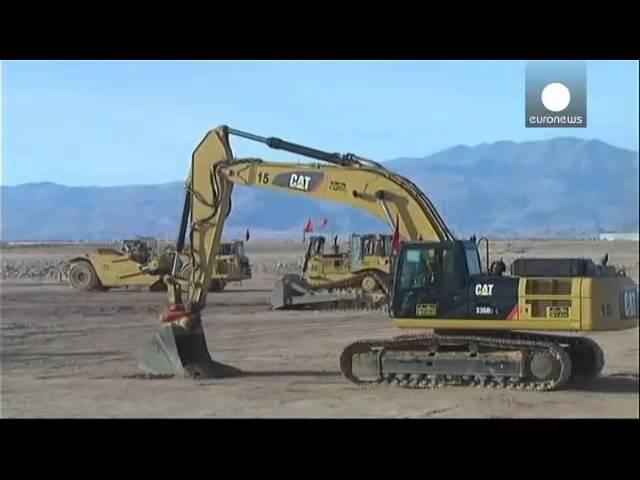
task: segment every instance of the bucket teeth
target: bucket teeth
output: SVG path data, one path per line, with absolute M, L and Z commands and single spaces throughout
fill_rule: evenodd
M 195 326 L 186 327 L 172 322 L 164 325 L 158 330 L 143 349 L 139 359 L 139 367 L 148 374 L 155 375 L 172 375 L 177 377 L 194 378 L 223 378 L 241 375 L 241 371 L 234 367 L 213 360 L 210 355 L 207 346 L 204 332 L 199 321 Z

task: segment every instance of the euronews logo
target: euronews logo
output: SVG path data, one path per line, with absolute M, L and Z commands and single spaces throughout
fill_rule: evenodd
M 526 93 L 526 128 L 585 128 L 587 124 L 586 85 L 586 66 L 584 62 L 528 62 L 526 69 L 525 89 Z

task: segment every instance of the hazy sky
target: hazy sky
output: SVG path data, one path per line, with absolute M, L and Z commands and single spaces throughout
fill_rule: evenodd
M 48 180 L 69 185 L 108 185 L 158 183 L 185 179 L 192 150 L 207 130 L 222 123 L 263 136 L 275 136 L 329 151 L 351 152 L 379 160 L 408 156 L 421 157 L 458 144 L 472 145 L 500 140 L 532 140 L 563 136 L 594 138 L 635 151 L 638 147 L 638 62 L 587 62 L 588 129 L 525 129 L 524 124 L 524 104 L 525 62 L 513 61 L 317 61 L 99 62 L 2 62 L 2 185 Z M 237 156 L 253 155 L 272 160 L 292 160 L 289 155 L 235 139 L 234 149 Z

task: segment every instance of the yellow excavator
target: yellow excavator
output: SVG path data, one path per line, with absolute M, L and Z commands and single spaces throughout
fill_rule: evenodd
M 378 308 L 385 305 L 389 289 L 391 250 L 392 235 L 382 234 L 352 234 L 349 238 L 349 250 L 340 252 L 336 235 L 331 251 L 326 250 L 326 238 L 322 236 L 310 236 L 301 275 L 287 274 L 276 282 L 272 292 L 271 303 L 272 309 L 299 309 L 306 308 L 323 309 L 339 307 L 346 308 Z
M 195 267 L 188 282 L 176 276 L 176 266 L 167 278 L 169 303 L 162 314 L 162 326 L 144 347 L 139 365 L 145 374 L 216 378 L 244 374 L 239 368 L 213 361 L 207 347 L 201 316 L 206 304 L 207 288 L 224 223 L 230 212 L 233 185 L 237 184 L 268 188 L 348 204 L 394 224 L 397 218 L 401 241 L 393 256 L 389 313 L 396 327 L 428 331 L 385 339 L 359 340 L 345 346 L 338 361 L 344 378 L 355 384 L 373 385 L 387 383 L 402 387 L 429 388 L 447 385 L 492 387 L 542 391 L 550 391 L 569 386 L 574 378 L 599 375 L 604 365 L 604 352 L 592 339 L 576 333 L 630 329 L 638 327 L 638 286 L 620 269 L 584 258 L 520 258 L 513 262 L 509 273 L 502 261 L 494 262 L 483 272 L 476 239 L 456 239 L 428 198 L 410 180 L 358 155 L 330 153 L 274 138 L 266 138 L 222 126 L 208 132 L 193 153 L 177 244 L 180 252 L 188 232 L 190 240 L 189 253 Z M 254 158 L 234 158 L 229 141 L 230 134 L 324 162 L 316 164 L 276 163 Z

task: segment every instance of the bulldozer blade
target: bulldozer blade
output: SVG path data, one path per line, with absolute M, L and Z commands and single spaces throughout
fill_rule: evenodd
M 271 301 L 271 308 L 274 310 L 288 310 L 310 308 L 320 308 L 327 305 L 333 305 L 337 302 L 351 302 L 355 304 L 360 300 L 360 296 L 356 293 L 350 292 L 340 293 L 323 290 L 314 290 L 307 285 L 304 279 L 297 275 L 293 274 L 286 274 L 280 279 L 276 281 L 272 290 Z
M 280 279 L 275 282 L 271 295 L 271 305 L 272 309 L 277 310 L 285 308 L 287 304 L 286 297 L 287 299 L 286 290 L 286 286 L 283 279 Z
M 303 284 L 304 282 L 301 277 L 295 274 L 285 274 L 284 276 L 276 281 L 272 290 L 271 299 L 271 306 L 273 310 L 277 310 L 291 308 L 294 300 L 295 296 L 307 293 Z
M 161 327 L 143 349 L 139 359 L 139 367 L 148 374 L 161 376 L 168 375 L 186 378 L 222 378 L 238 376 L 242 373 L 239 369 L 213 360 L 208 350 L 203 329 L 199 324 L 196 328 L 189 328 L 175 324 L 166 324 Z

